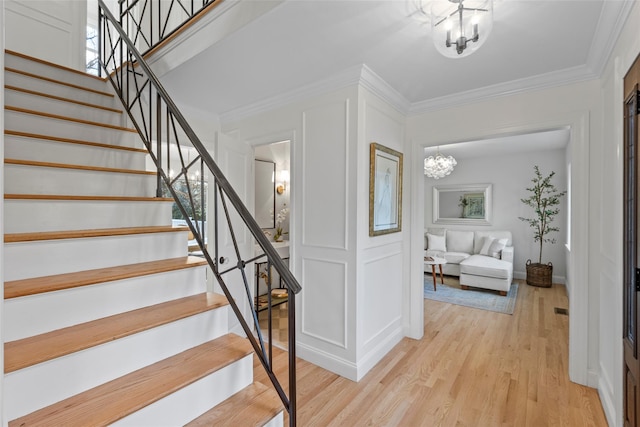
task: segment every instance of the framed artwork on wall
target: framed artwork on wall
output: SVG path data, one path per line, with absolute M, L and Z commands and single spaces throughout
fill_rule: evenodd
M 466 218 L 482 219 L 485 218 L 485 212 L 484 193 L 468 193 L 463 196 L 466 201 L 465 211 L 463 217 Z
M 370 143 L 370 175 L 369 198 L 369 235 L 374 236 L 401 231 L 402 213 L 402 184 L 403 154 L 377 143 Z

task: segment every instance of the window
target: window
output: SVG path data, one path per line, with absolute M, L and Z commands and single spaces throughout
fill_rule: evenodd
M 87 25 L 86 40 L 86 72 L 95 75 L 99 75 L 99 67 L 98 54 L 99 50 L 98 41 L 98 28 L 92 25 Z

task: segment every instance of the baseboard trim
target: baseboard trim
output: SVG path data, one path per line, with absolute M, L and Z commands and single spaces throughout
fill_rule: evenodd
M 593 388 L 598 388 L 600 383 L 600 376 L 598 372 L 593 370 L 588 370 L 587 375 L 587 386 Z
M 357 381 L 361 380 L 369 371 L 401 341 L 404 336 L 401 325 L 398 325 L 398 327 L 384 339 L 378 340 L 379 344 L 377 345 L 363 357 L 359 361 L 357 365 Z
M 618 425 L 622 425 L 621 414 L 616 413 L 615 397 L 613 393 L 613 387 L 601 364 L 601 374 L 598 382 L 597 389 L 608 425 L 613 426 Z
M 340 358 L 327 352 L 300 342 L 296 343 L 296 348 L 297 356 L 322 368 L 353 381 L 358 382 L 385 356 L 401 341 L 404 336 L 402 327 L 399 324 L 397 328 L 377 345 L 356 363 Z
M 357 381 L 357 366 L 351 362 L 335 356 L 324 351 L 307 345 L 303 343 L 297 342 L 296 345 L 296 350 L 297 356 L 322 368 L 353 381 Z
M 555 284 L 566 284 L 566 278 L 565 276 L 561 276 L 553 275 L 552 278 L 552 282 Z M 514 271 L 513 273 L 513 277 L 514 279 L 525 280 L 526 278 L 526 272 L 524 271 Z

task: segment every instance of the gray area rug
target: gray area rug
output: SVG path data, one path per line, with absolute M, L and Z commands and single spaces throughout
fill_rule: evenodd
M 431 274 L 424 274 L 424 298 L 437 301 L 475 308 L 507 314 L 513 314 L 515 306 L 518 288 L 518 283 L 513 282 L 507 296 L 500 296 L 498 292 L 489 290 L 475 288 L 471 288 L 467 290 L 462 290 L 457 277 L 445 276 L 445 283 L 441 285 L 439 276 L 438 274 L 437 291 L 433 290 L 433 279 Z

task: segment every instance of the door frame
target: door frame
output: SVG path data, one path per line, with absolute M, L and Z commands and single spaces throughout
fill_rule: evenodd
M 629 68 L 623 79 L 623 94 L 622 98 L 623 114 L 622 132 L 623 136 L 623 229 L 622 284 L 623 288 L 622 297 L 622 350 L 623 356 L 622 365 L 623 369 L 622 382 L 622 421 L 625 426 L 635 427 L 628 423 L 627 415 L 628 411 L 628 371 L 635 380 L 635 407 L 633 411 L 636 426 L 640 424 L 639 401 L 640 364 L 639 346 L 640 312 L 640 294 L 637 288 L 637 272 L 640 267 L 638 250 L 639 238 L 639 210 L 640 185 L 638 181 L 640 177 L 640 155 L 638 151 L 640 142 L 640 56 L 638 56 Z M 627 123 L 627 107 L 629 103 L 635 101 L 634 124 L 633 169 L 629 171 L 627 159 L 628 154 Z M 634 199 L 632 210 L 632 230 L 627 225 L 629 218 L 628 214 L 630 205 L 627 201 L 628 183 L 629 179 L 633 181 Z M 633 319 L 629 319 L 627 315 L 627 303 L 628 299 L 635 300 Z M 634 342 L 628 342 L 627 325 L 630 320 L 634 325 Z M 636 282 L 635 288 L 628 293 L 628 281 Z M 627 244 L 630 239 L 634 252 L 630 255 L 627 248 Z M 634 359 L 632 364 L 627 363 L 628 357 Z
M 555 128 L 570 127 L 571 177 L 571 230 L 567 280 L 566 286 L 569 296 L 569 378 L 574 382 L 592 387 L 598 387 L 598 372 L 590 372 L 588 368 L 589 302 L 590 304 L 588 271 L 589 265 L 589 173 L 590 149 L 579 149 L 590 146 L 589 113 L 588 109 L 558 114 L 555 120 L 543 121 L 523 120 L 522 122 L 505 127 L 498 124 L 493 127 L 479 129 L 475 136 L 479 140 L 528 133 L 532 133 Z M 447 139 L 417 141 L 413 144 L 412 179 L 412 227 L 413 231 L 411 239 L 411 285 L 407 303 L 408 311 L 408 323 L 406 335 L 418 339 L 424 335 L 423 273 L 424 211 L 425 186 L 423 168 L 424 149 L 464 141 Z
M 290 129 L 281 131 L 257 136 L 244 141 L 253 148 L 255 153 L 255 147 L 280 142 L 289 141 L 289 156 L 290 178 L 288 185 L 289 197 L 289 206 L 290 212 L 296 213 L 296 203 L 295 190 L 301 186 L 296 184 L 298 179 L 296 175 L 295 149 L 296 149 L 295 139 L 296 133 L 294 129 Z M 289 268 L 293 274 L 297 277 L 296 272 L 295 251 L 296 253 L 296 241 L 299 241 L 300 230 L 297 230 L 298 222 L 296 218 L 300 215 L 289 215 L 289 253 L 290 259 L 289 264 Z M 297 310 L 300 310 L 301 304 L 297 304 Z M 296 317 L 300 314 L 296 312 Z

